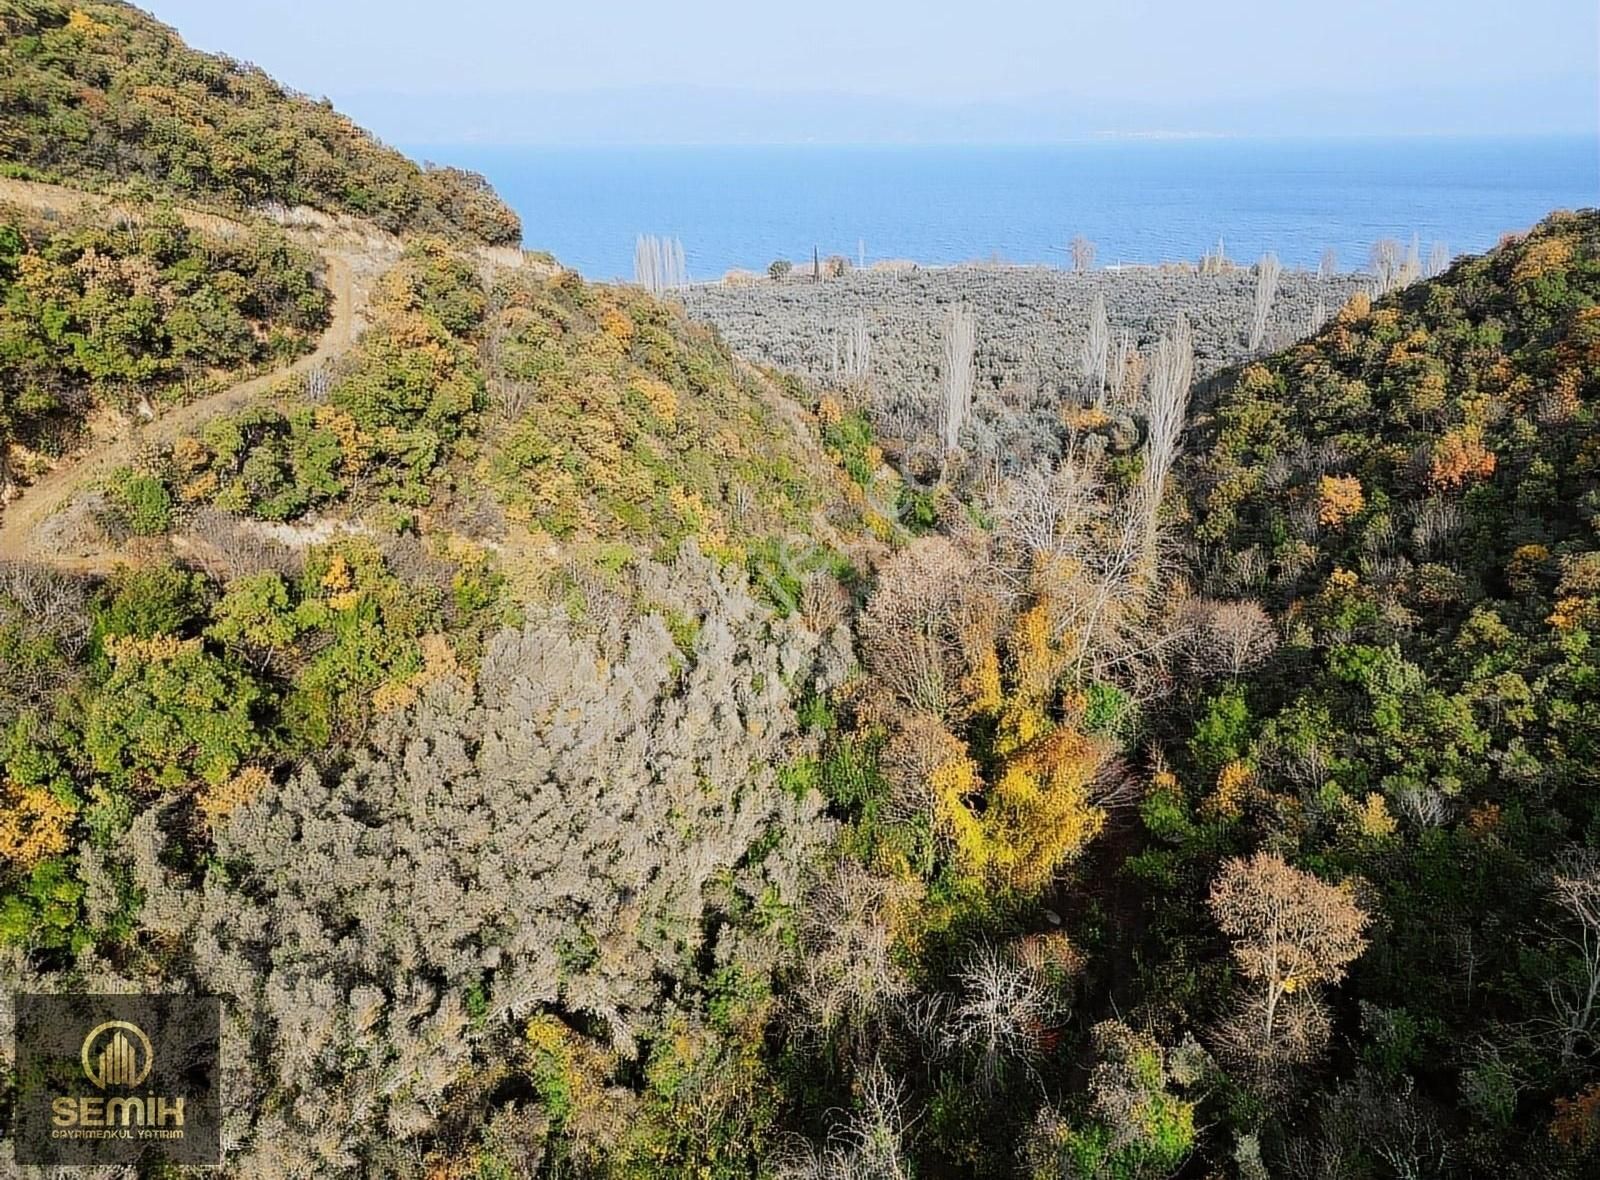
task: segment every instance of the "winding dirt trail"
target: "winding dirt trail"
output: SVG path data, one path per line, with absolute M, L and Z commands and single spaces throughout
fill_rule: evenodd
M 365 312 L 370 281 L 399 255 L 399 242 L 368 227 L 360 230 L 319 217 L 313 229 L 288 230 L 293 238 L 316 251 L 325 262 L 325 280 L 331 295 L 330 321 L 315 350 L 289 364 L 167 411 L 151 421 L 130 423 L 123 435 L 67 460 L 29 486 L 0 513 L 0 560 L 37 561 L 82 572 L 106 572 L 125 559 L 115 548 L 68 554 L 40 539 L 39 528 L 79 493 L 107 479 L 119 467 L 132 462 L 144 448 L 168 445 L 212 418 L 234 412 L 271 392 L 282 380 L 332 362 L 356 341 Z M 78 190 L 0 178 L 0 200 L 40 211 L 70 214 L 86 207 L 115 207 L 115 203 Z M 212 233 L 243 230 L 243 224 L 218 214 L 180 208 L 185 224 Z

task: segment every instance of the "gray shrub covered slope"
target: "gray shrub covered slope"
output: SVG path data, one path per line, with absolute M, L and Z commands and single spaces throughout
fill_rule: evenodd
M 772 614 L 690 545 L 671 567 L 647 567 L 631 600 L 649 605 L 588 627 L 551 615 L 493 638 L 475 684 L 442 679 L 384 724 L 347 768 L 302 771 L 239 809 L 218 834 L 215 865 L 197 890 L 162 867 L 159 808 L 137 820 L 123 867 L 145 894 L 139 922 L 154 936 L 189 942 L 196 988 L 228 997 L 232 1017 L 227 1058 L 231 1138 L 250 1176 L 388 1174 L 404 1145 L 433 1130 L 448 1087 L 537 1011 L 561 1010 L 603 1032 L 625 1056 L 673 1010 L 668 981 L 693 977 L 697 958 L 773 963 L 777 946 L 741 926 L 712 920 L 738 898 L 794 898 L 801 869 L 830 831 L 817 806 L 779 789 L 775 771 L 794 751 L 797 727 L 792 697 L 824 665 L 836 675 L 849 655 L 845 632 L 825 640 Z

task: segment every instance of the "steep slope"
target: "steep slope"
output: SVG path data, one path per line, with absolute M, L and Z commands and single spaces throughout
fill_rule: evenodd
M 520 221 L 479 176 L 452 169 L 423 169 L 377 140 L 326 104 L 292 93 L 251 65 L 190 49 L 169 29 L 132 5 L 106 0 L 70 4 L 49 0 L 0 1 L 0 162 L 16 174 L 102 186 L 140 180 L 179 196 L 246 207 L 303 205 L 366 217 L 388 231 L 457 234 L 490 244 L 517 244 Z
M 787 610 L 795 605 L 796 581 L 816 567 L 842 561 L 841 548 L 871 541 L 861 490 L 823 453 L 818 424 L 768 377 L 738 362 L 706 332 L 642 293 L 587 284 L 574 274 L 533 266 L 478 273 L 472 260 L 436 242 L 416 242 L 361 303 L 370 326 L 356 344 L 330 330 L 318 352 L 274 373 L 168 412 L 117 443 L 102 444 L 25 492 L 0 521 L 0 553 L 110 569 L 129 534 L 175 537 L 181 548 L 197 514 L 216 508 L 254 521 L 293 526 L 310 516 L 352 527 L 450 532 L 495 546 L 512 566 L 550 568 L 553 553 L 671 557 L 685 541 L 774 581 Z M 48 522 L 74 495 L 98 488 L 111 492 L 109 505 Z M 133 485 L 162 509 L 144 516 L 126 498 Z
M 569 272 L 554 279 L 514 277 L 494 290 L 484 348 L 498 423 L 486 433 L 485 453 L 474 473 L 495 489 L 511 519 L 558 538 L 621 539 L 668 550 L 690 535 L 710 550 L 743 555 L 754 539 L 826 531 L 823 508 L 844 508 L 846 482 L 817 446 L 818 425 L 769 378 L 739 361 L 711 333 L 687 323 L 681 312 L 632 289 L 588 284 Z
M 328 279 L 332 292 L 330 321 L 315 350 L 284 367 L 224 387 L 164 413 L 149 424 L 115 439 L 96 440 L 83 455 L 34 480 L 0 514 L 0 560 L 43 561 L 84 571 L 108 572 L 123 560 L 114 547 L 95 546 L 75 551 L 59 536 L 41 535 L 41 527 L 82 493 L 103 483 L 120 468 L 134 461 L 141 449 L 165 447 L 200 423 L 234 411 L 281 386 L 286 379 L 317 370 L 339 356 L 351 345 L 355 315 L 349 269 L 345 259 L 330 257 Z
M 835 834 L 821 798 L 784 771 L 809 744 L 815 703 L 850 672 L 852 560 L 898 527 L 872 505 L 898 487 L 870 446 L 653 298 L 587 283 L 542 259 L 484 245 L 516 240 L 516 220 L 468 178 L 416 169 L 325 108 L 287 94 L 255 71 L 190 51 L 134 8 L 0 1 L 0 152 L 12 163 L 0 215 L 0 441 L 11 464 L 0 556 L 0 1032 L 16 1018 L 9 995 L 29 990 L 200 991 L 227 997 L 229 1176 L 533 1176 L 547 1157 L 563 1174 L 680 1175 L 718 1157 L 753 1167 L 774 1148 L 779 1084 L 760 1055 L 805 870 Z M 17 1091 L 11 1063 L 0 1056 L 0 1116 Z
M 1600 828 L 1600 668 L 1593 637 L 1600 622 L 1600 212 L 1553 215 L 1530 233 L 1375 304 L 1359 295 L 1315 338 L 1227 377 L 1212 391 L 1192 432 L 1188 477 L 1193 566 L 1211 595 L 1259 599 L 1272 618 L 1230 617 L 1235 648 L 1281 636 L 1275 655 L 1248 677 L 1214 667 L 1167 719 L 1171 768 L 1144 810 L 1153 848 L 1130 865 L 1171 902 L 1191 889 L 1192 919 L 1161 918 L 1169 972 L 1157 973 L 1152 1004 L 1208 1009 L 1203 982 L 1185 965 L 1209 954 L 1201 903 L 1221 852 L 1268 846 L 1333 879 L 1349 878 L 1378 920 L 1342 994 L 1332 1067 L 1263 1129 L 1268 1145 L 1325 1175 L 1375 1175 L 1382 1159 L 1409 1175 L 1579 1174 L 1594 1143 L 1596 1014 L 1583 1002 L 1594 976 L 1581 948 L 1596 934 L 1581 900 L 1600 888 L 1592 851 Z

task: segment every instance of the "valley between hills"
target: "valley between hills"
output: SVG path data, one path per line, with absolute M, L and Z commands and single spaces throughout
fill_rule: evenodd
M 113 0 L 0 0 L 0 1113 L 13 1117 L 37 1081 L 14 1055 L 19 993 L 219 996 L 224 1176 L 770 1180 L 1586 1177 L 1600 1155 L 1600 211 L 1558 211 L 1486 253 L 1420 265 L 1391 245 L 1365 274 L 1283 272 L 1275 258 L 1148 270 L 791 272 L 714 285 L 593 283 L 559 264 L 481 176 L 412 163 L 337 113 Z M 107 1167 L 105 1176 L 178 1176 L 188 1169 L 153 1159 Z

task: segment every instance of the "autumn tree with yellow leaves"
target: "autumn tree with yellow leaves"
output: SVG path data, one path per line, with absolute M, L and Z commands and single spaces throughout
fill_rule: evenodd
M 954 860 L 970 877 L 1034 893 L 1049 884 L 1055 873 L 1102 829 L 1106 813 L 1092 801 L 1091 787 L 1107 753 L 1104 746 L 1064 726 L 1040 738 L 1003 760 L 991 783 L 985 783 L 973 759 L 963 754 L 939 767 L 932 776 L 936 829 L 949 845 Z
M 1039 594 L 1023 595 L 998 583 L 986 553 L 973 554 L 945 537 L 917 540 L 886 567 L 862 623 L 865 652 L 874 682 L 898 716 L 883 759 L 899 814 L 927 813 L 935 834 L 963 875 L 974 881 L 1036 893 L 1102 826 L 1105 814 L 1093 801 L 1093 785 L 1109 749 L 1081 732 L 1064 710 L 1061 683 L 1072 661 L 1041 578 Z
M 1181 617 L 1182 585 L 1170 577 L 1161 501 L 1178 446 L 1192 365 L 1186 328 L 1181 320 L 1163 347 L 1150 393 L 1151 430 L 1142 478 L 1131 484 L 1111 472 L 1101 451 L 1075 441 L 1054 468 L 1027 469 L 994 485 L 985 501 L 990 528 L 960 527 L 914 541 L 885 565 L 861 621 L 862 646 L 873 689 L 870 713 L 888 713 L 893 733 L 883 754 L 896 814 L 926 814 L 940 847 L 965 880 L 1035 895 L 1103 828 L 1107 813 L 1096 795 L 1113 745 L 1090 731 L 1089 696 L 1123 704 L 1155 695 L 1186 626 Z
M 1360 480 L 1353 476 L 1339 476 L 1325 475 L 1320 478 L 1317 490 L 1317 517 L 1320 524 L 1330 527 L 1339 527 L 1363 510 L 1365 499 Z
M 10 869 L 26 872 L 46 858 L 66 851 L 68 832 L 75 812 L 46 787 L 9 784 L 0 793 L 0 864 Z

